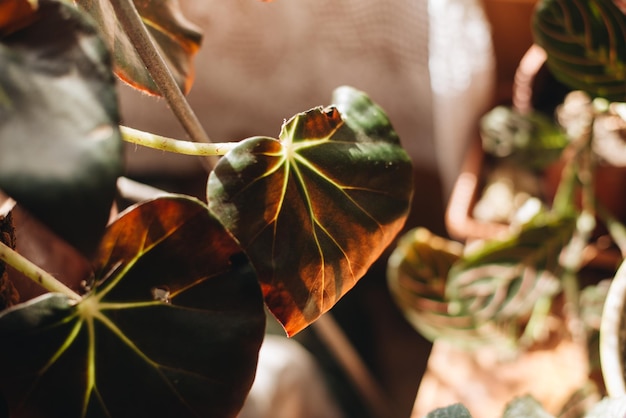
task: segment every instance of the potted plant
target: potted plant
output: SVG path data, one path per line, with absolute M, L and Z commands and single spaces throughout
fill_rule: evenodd
M 89 1 L 9 0 L 0 4 L 0 189 L 12 198 L 6 200 L 9 209 L 25 211 L 66 243 L 89 271 L 76 282 L 65 281 L 13 250 L 14 234 L 7 209 L 2 212 L 0 259 L 8 274 L 1 270 L 2 303 L 9 306 L 0 312 L 0 417 L 191 416 L 234 417 L 241 407 L 252 382 L 265 327 L 265 306 L 279 320 L 288 335 L 295 335 L 331 308 L 361 277 L 401 229 L 408 213 L 413 188 L 411 163 L 384 112 L 363 93 L 347 86 L 336 89 L 330 107 L 317 107 L 294 116 L 283 124 L 279 138 L 253 137 L 237 143 L 212 144 L 182 94 L 191 87 L 191 61 L 202 36 L 180 14 L 176 2 Z M 110 218 L 123 173 L 122 141 L 198 156 L 221 157 L 217 163 L 209 158 L 206 200 L 183 195 L 165 195 L 134 204 Z M 121 127 L 113 74 L 148 93 L 164 96 L 194 142 L 182 141 Z M 19 274 L 46 289 L 41 296 L 16 301 L 13 285 Z
M 564 320 L 560 332 L 566 329 L 570 337 L 589 345 L 590 364 L 580 365 L 591 370 L 597 366 L 592 359 L 598 350 L 598 332 L 603 303 L 608 287 L 601 279 L 613 276 L 626 251 L 624 217 L 619 208 L 624 204 L 623 185 L 602 195 L 609 182 L 597 180 L 605 166 L 611 169 L 623 164 L 618 157 L 624 153 L 622 102 L 626 101 L 623 65 L 626 54 L 626 19 L 617 2 L 606 0 L 562 1 L 540 0 L 534 12 L 532 26 L 535 44 L 529 55 L 545 50 L 545 71 L 570 91 L 576 91 L 559 104 L 556 114 L 532 107 L 520 108 L 498 108 L 483 121 L 483 141 L 472 151 L 477 158 L 472 160 L 471 172 L 462 175 L 456 185 L 471 186 L 470 191 L 462 190 L 450 199 L 448 219 L 467 220 L 476 203 L 483 180 L 478 174 L 483 161 L 503 161 L 506 153 L 506 168 L 494 173 L 494 177 L 508 185 L 524 176 L 530 179 L 530 187 L 525 183 L 524 200 L 506 219 L 483 221 L 473 219 L 470 228 L 458 221 L 452 225 L 450 235 L 467 240 L 463 246 L 418 230 L 404 236 L 389 260 L 388 275 L 390 286 L 400 305 L 419 330 L 427 330 L 429 337 L 472 346 L 489 344 L 516 353 L 540 344 L 550 335 L 547 318 L 552 314 Z M 505 204 L 510 206 L 515 194 L 508 187 Z M 545 180 L 556 175 L 557 187 L 546 186 Z M 483 148 L 494 151 L 495 155 L 485 156 Z M 608 201 L 607 196 L 616 198 L 617 206 Z M 601 381 L 597 381 L 600 394 L 604 394 Z M 525 87 L 541 80 L 531 78 Z M 604 152 L 607 143 L 611 143 L 610 152 Z M 494 204 L 491 200 L 486 206 L 493 210 Z M 608 179 L 618 179 L 614 172 Z

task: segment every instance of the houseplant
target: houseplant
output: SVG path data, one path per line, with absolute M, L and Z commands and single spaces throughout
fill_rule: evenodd
M 553 313 L 564 319 L 569 335 L 580 341 L 588 340 L 590 355 L 598 350 L 598 321 L 607 285 L 596 281 L 587 281 L 583 271 L 589 259 L 589 250 L 602 251 L 607 245 L 592 247 L 599 235 L 611 237 L 615 258 L 611 258 L 610 278 L 626 253 L 623 219 L 600 200 L 594 188 L 606 185 L 593 180 L 608 159 L 600 154 L 600 130 L 606 120 L 623 119 L 620 115 L 626 83 L 623 66 L 626 50 L 626 20 L 617 2 L 599 0 L 563 1 L 542 0 L 536 5 L 532 27 L 535 41 L 547 53 L 547 67 L 552 75 L 571 90 L 583 91 L 589 98 L 575 103 L 582 111 L 566 123 L 554 124 L 552 114 L 538 120 L 535 114 L 516 112 L 506 124 L 508 137 L 501 136 L 495 144 L 507 149 L 512 170 L 518 176 L 520 166 L 527 169 L 551 151 L 537 134 L 548 126 L 551 134 L 564 136 L 567 140 L 560 151 L 559 184 L 552 200 L 533 199 L 524 209 L 532 209 L 511 226 L 502 224 L 497 228 L 498 236 L 480 236 L 485 240 L 480 247 L 473 245 L 451 251 L 451 243 L 444 245 L 438 239 L 415 230 L 402 239 L 389 264 L 389 283 L 401 306 L 417 321 L 432 321 L 415 327 L 423 329 L 427 326 L 432 338 L 447 339 L 455 344 L 491 344 L 518 352 L 542 342 L 548 334 L 546 317 Z M 600 299 L 592 298 L 596 309 L 591 322 L 585 322 L 587 291 L 598 291 Z M 623 189 L 616 189 L 611 192 L 623 203 Z M 571 95 L 560 109 L 571 110 Z M 615 127 L 613 141 L 624 131 Z M 613 155 L 622 150 L 612 148 Z M 580 367 L 594 367 L 591 363 Z
M 41 296 L 13 305 L 0 313 L 0 416 L 20 417 L 127 416 L 236 416 L 251 385 L 265 325 L 264 304 L 293 336 L 326 311 L 357 282 L 404 225 L 412 194 L 412 166 L 384 112 L 363 93 L 348 87 L 337 88 L 330 107 L 318 107 L 296 115 L 283 124 L 279 138 L 251 137 L 238 143 L 212 144 L 181 93 L 191 87 L 191 58 L 200 45 L 201 34 L 180 15 L 176 2 L 89 1 L 13 0 L 0 4 L 0 97 L 0 188 L 91 262 L 92 270 L 82 286 L 64 283 L 15 252 L 9 242 L 0 244 L 0 261 L 49 290 Z M 108 223 L 119 177 L 123 174 L 121 140 L 186 154 L 222 157 L 217 164 L 208 159 L 207 202 L 187 196 L 169 195 L 132 205 Z M 112 67 L 120 78 L 151 94 L 163 95 L 195 143 L 174 140 L 120 126 Z

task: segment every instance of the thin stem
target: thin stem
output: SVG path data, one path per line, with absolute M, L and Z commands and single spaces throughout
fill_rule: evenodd
M 81 301 L 82 297 L 53 276 L 30 261 L 5 244 L 0 241 L 0 260 L 4 262 L 23 274 L 27 277 L 51 292 L 57 292 L 65 295 L 76 302 Z
M 611 237 L 616 245 L 617 245 L 623 258 L 626 258 L 626 227 L 603 206 L 598 204 L 598 214 L 603 221 L 607 228 Z
M 530 346 L 537 341 L 545 336 L 548 330 L 547 331 L 546 321 L 549 316 L 552 305 L 552 297 L 542 297 L 537 301 L 532 310 L 530 317 L 521 337 L 520 342 L 522 346 Z
M 333 356 L 348 375 L 358 392 L 364 402 L 368 407 L 373 417 L 378 418 L 395 417 L 394 405 L 387 397 L 385 393 L 362 360 L 359 354 L 352 345 L 343 331 L 331 314 L 329 311 L 311 325 L 322 341 L 327 345 Z
M 211 142 L 209 138 L 179 87 L 170 70 L 155 45 L 153 40 L 143 22 L 132 0 L 111 0 L 117 17 L 123 28 L 135 47 L 139 55 L 162 94 L 168 102 L 173 112 L 179 120 L 193 141 L 206 143 Z
M 563 273 L 561 277 L 565 299 L 565 309 L 568 319 L 570 330 L 574 339 L 581 341 L 586 339 L 580 314 L 580 284 L 578 278 L 578 274 L 582 266 L 584 248 L 588 245 L 596 225 L 595 213 L 594 176 L 591 142 L 593 137 L 593 125 L 594 119 L 590 118 L 589 123 L 582 127 L 577 138 L 572 141 L 573 149 L 573 155 L 567 163 L 559 189 L 560 194 L 552 206 L 562 214 L 567 213 L 568 207 L 574 207 L 575 193 L 580 190 L 582 194 L 582 207 L 576 222 L 576 228 L 573 235 L 564 251 L 561 261 L 563 268 Z
M 553 201 L 552 207 L 554 212 L 561 215 L 566 215 L 574 211 L 574 199 L 577 183 L 578 185 L 577 172 L 577 164 L 575 160 L 567 159 L 564 167 L 562 170 L 561 179 L 558 185 Z
M 197 143 L 170 138 L 146 132 L 123 126 L 119 126 L 122 134 L 122 139 L 127 142 L 159 150 L 181 154 L 200 156 L 220 156 L 225 154 L 237 145 L 237 142 L 229 143 L 221 143 L 217 144 L 209 143 Z

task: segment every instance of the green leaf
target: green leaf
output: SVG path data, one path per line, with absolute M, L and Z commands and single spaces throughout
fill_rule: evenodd
M 96 261 L 94 288 L 76 305 L 61 294 L 48 294 L 3 312 L 0 316 L 0 340 L 11 344 L 0 344 L 0 392 L 7 400 L 15 417 L 157 417 L 233 417 L 241 407 L 254 377 L 258 352 L 264 333 L 265 317 L 262 297 L 255 274 L 236 243 L 201 202 L 189 198 L 167 197 L 148 202 L 132 208 L 108 228 Z
M 563 150 L 569 143 L 568 138 L 552 119 L 539 112 L 532 112 L 521 113 L 510 107 L 504 106 L 497 106 L 484 115 L 480 121 L 480 134 L 484 151 L 497 157 L 510 159 L 525 168 L 529 167 L 535 170 L 542 170 L 552 164 L 560 158 Z
M 513 234 L 507 239 L 490 241 L 482 248 L 467 255 L 454 265 L 450 272 L 447 289 L 452 311 L 458 314 L 471 314 L 478 324 L 490 321 L 497 321 L 513 319 L 525 319 L 541 298 L 550 297 L 560 290 L 560 277 L 562 270 L 559 259 L 562 250 L 572 237 L 575 225 L 575 218 L 566 217 L 553 219 L 541 218 L 524 227 L 518 232 Z
M 117 180 L 122 171 L 122 149 L 115 83 L 110 67 L 110 57 L 95 28 L 74 7 L 61 3 L 42 0 L 33 23 L 0 39 L 0 174 L 0 188 L 67 240 L 87 253 L 94 249 L 108 220 Z
M 430 341 L 445 340 L 458 347 L 475 348 L 489 344 L 507 349 L 513 346 L 516 336 L 505 334 L 508 329 L 492 323 L 477 324 L 472 315 L 466 313 L 452 314 L 445 292 L 448 274 L 451 268 L 461 257 L 464 249 L 462 244 L 435 235 L 421 227 L 407 232 L 401 238 L 388 260 L 387 277 L 390 293 L 408 321 L 416 330 Z
M 611 0 L 542 0 L 538 5 L 533 20 L 532 28 L 535 41 L 546 50 L 548 57 L 547 62 L 551 71 L 558 80 L 576 90 L 583 90 L 594 96 L 601 96 L 613 101 L 626 101 L 626 17 Z
M 156 43 L 158 48 L 182 91 L 186 94 L 192 87 L 194 72 L 192 60 L 199 48 L 202 38 L 200 30 L 183 16 L 179 6 L 178 0 L 134 0 L 135 5 L 143 21 Z M 79 5 L 93 17 L 103 32 L 103 36 L 114 56 L 116 74 L 124 81 L 136 88 L 155 95 L 161 95 L 159 90 L 136 51 L 134 46 L 117 19 L 113 7 L 108 0 L 74 0 Z
M 503 417 L 504 418 L 554 418 L 554 416 L 546 412 L 540 403 L 531 396 L 524 396 L 516 399 L 507 404 Z
M 258 273 L 268 307 L 283 325 L 290 336 L 297 333 L 329 309 L 356 283 L 392 240 L 403 225 L 407 215 L 412 194 L 412 166 L 384 112 L 364 94 L 345 87 L 336 107 L 318 108 L 296 115 L 284 124 L 279 139 L 256 137 L 245 140 L 222 158 L 208 179 L 208 200 L 211 211 L 240 242 Z
M 443 408 L 439 408 L 429 413 L 425 418 L 472 418 L 470 412 L 466 407 L 461 404 L 455 404 Z

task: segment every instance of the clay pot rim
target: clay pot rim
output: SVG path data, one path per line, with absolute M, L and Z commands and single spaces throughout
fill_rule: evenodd
M 625 373 L 623 361 L 624 349 L 624 329 L 626 325 L 624 319 L 626 300 L 626 261 L 621 264 L 611 283 L 603 309 L 600 330 L 600 344 L 599 342 L 601 368 L 602 374 L 608 394 L 612 397 L 622 396 L 626 394 L 626 384 L 624 374 Z

